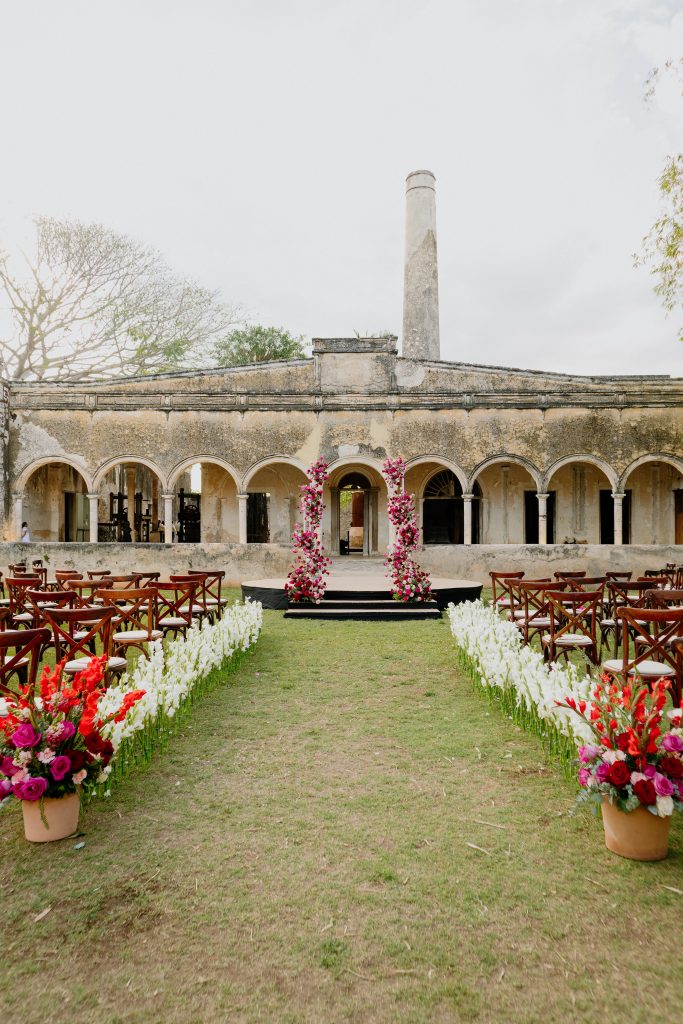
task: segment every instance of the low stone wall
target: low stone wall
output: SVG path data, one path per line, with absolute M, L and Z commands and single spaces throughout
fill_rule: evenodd
M 224 569 L 228 584 L 236 585 L 246 580 L 285 576 L 293 558 L 287 545 L 187 544 L 162 545 L 158 544 L 0 543 L 0 568 L 6 573 L 8 564 L 42 557 L 50 569 L 73 568 L 81 570 L 108 568 L 117 573 L 126 573 L 132 569 L 161 571 L 165 575 L 190 569 Z M 626 545 L 622 546 L 594 545 L 511 545 L 429 546 L 420 553 L 419 559 L 422 565 L 435 575 L 488 583 L 489 571 L 524 570 L 528 575 L 545 576 L 562 569 L 587 571 L 589 575 L 598 575 L 608 570 L 633 570 L 635 574 L 662 567 L 668 562 L 683 564 L 683 546 Z M 373 559 L 373 567 L 379 568 L 378 559 Z

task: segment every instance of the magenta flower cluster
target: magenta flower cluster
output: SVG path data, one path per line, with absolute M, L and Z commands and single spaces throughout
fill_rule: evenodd
M 405 602 L 423 602 L 431 599 L 431 581 L 429 575 L 417 565 L 412 556 L 419 544 L 419 531 L 416 518 L 414 497 L 404 492 L 405 461 L 400 457 L 394 460 L 387 458 L 383 465 L 383 475 L 387 483 L 389 495 L 387 510 L 389 518 L 394 528 L 395 539 L 389 550 L 385 562 L 392 580 L 392 592 L 394 599 Z
M 321 458 L 307 470 L 308 484 L 302 485 L 299 509 L 303 518 L 303 524 L 297 523 L 293 532 L 293 545 L 292 550 L 296 560 L 289 573 L 284 589 L 289 603 L 319 603 L 324 595 L 331 560 L 324 550 L 320 536 L 320 527 L 324 510 L 323 491 L 324 484 L 328 477 L 326 462 Z

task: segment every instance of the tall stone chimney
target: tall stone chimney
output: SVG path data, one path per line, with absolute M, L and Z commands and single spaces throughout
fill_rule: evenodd
M 440 359 L 437 252 L 436 235 L 435 182 L 434 173 L 424 170 L 420 170 L 410 173 L 406 180 L 406 230 L 402 354 L 406 358 L 432 361 Z

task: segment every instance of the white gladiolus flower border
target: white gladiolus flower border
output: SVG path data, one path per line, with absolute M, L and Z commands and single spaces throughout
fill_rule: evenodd
M 524 643 L 515 624 L 501 618 L 494 608 L 477 601 L 448 606 L 450 629 L 456 644 L 459 664 L 475 683 L 516 723 L 540 736 L 549 755 L 558 758 L 566 774 L 573 774 L 578 746 L 593 741 L 593 735 L 587 725 L 565 708 L 558 707 L 555 701 L 569 696 L 589 703 L 594 682 L 588 674 L 581 675 L 574 664 L 559 665 L 544 663 L 541 653 Z
M 109 796 L 111 783 L 122 779 L 130 767 L 149 762 L 156 751 L 162 748 L 177 727 L 177 719 L 199 695 L 221 683 L 258 639 L 262 627 L 263 611 L 261 603 L 248 601 L 224 608 L 222 618 L 212 625 L 207 621 L 188 630 L 187 637 L 151 643 L 149 658 L 140 657 L 132 672 L 124 674 L 118 683 L 108 688 L 97 706 L 102 719 L 119 710 L 126 694 L 135 690 L 144 690 L 145 694 L 132 708 L 121 723 L 111 722 L 106 731 L 106 736 L 113 744 L 115 753 L 99 792 Z

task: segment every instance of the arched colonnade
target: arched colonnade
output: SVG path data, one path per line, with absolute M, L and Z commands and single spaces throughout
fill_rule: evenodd
M 274 453 L 241 472 L 218 456 L 198 455 L 182 459 L 168 473 L 147 457 L 130 453 L 109 459 L 92 473 L 82 459 L 58 455 L 38 459 L 21 469 L 13 486 L 13 535 L 18 539 L 24 519 L 34 540 L 236 543 L 289 543 L 307 467 L 299 458 Z M 427 454 L 407 461 L 406 489 L 415 495 L 423 544 L 615 543 L 656 544 L 683 543 L 683 459 L 667 452 L 641 455 L 621 472 L 590 454 L 571 454 L 543 468 L 516 454 L 497 453 L 467 471 L 444 456 Z M 390 539 L 386 511 L 387 494 L 379 459 L 354 456 L 331 463 L 323 531 L 331 551 L 370 554 L 383 551 Z

